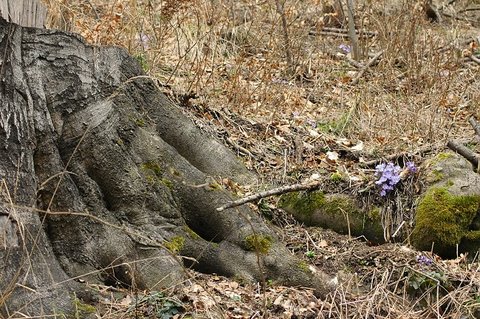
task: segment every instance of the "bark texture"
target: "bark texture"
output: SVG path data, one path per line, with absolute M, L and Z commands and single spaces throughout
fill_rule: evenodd
M 136 61 L 120 48 L 94 47 L 87 45 L 77 35 L 42 29 L 25 28 L 0 20 L 0 101 L 0 191 L 0 299 L 1 313 L 8 315 L 15 311 L 35 315 L 69 311 L 74 293 L 84 288 L 72 279 L 81 278 L 87 281 L 149 289 L 157 289 L 175 284 L 185 277 L 184 264 L 202 271 L 238 277 L 248 280 L 260 280 L 263 276 L 283 284 L 312 286 L 322 295 L 328 291 L 328 278 L 320 272 L 309 269 L 290 254 L 271 229 L 246 206 L 217 212 L 216 208 L 233 199 L 214 179 L 220 177 L 230 177 L 245 184 L 256 180 L 222 144 L 201 133 L 187 117 L 160 92 L 155 81 L 145 76 Z

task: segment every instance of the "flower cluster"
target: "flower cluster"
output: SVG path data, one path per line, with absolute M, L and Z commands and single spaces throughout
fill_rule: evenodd
M 417 264 L 418 263 L 423 266 L 431 266 L 433 262 L 432 259 L 429 258 L 424 255 L 420 255 L 416 257 Z
M 380 195 L 385 196 L 389 191 L 393 190 L 396 184 L 401 180 L 400 175 L 401 169 L 398 165 L 394 165 L 392 162 L 385 164 L 383 163 L 376 166 L 375 175 L 380 178 L 374 183 L 381 187 Z
M 418 169 L 413 162 L 406 162 L 403 170 L 397 165 L 395 165 L 391 162 L 387 164 L 383 163 L 376 166 L 375 175 L 378 179 L 375 183 L 381 187 L 380 195 L 385 196 L 389 191 L 393 190 L 396 185 L 403 179 L 407 176 L 411 174 L 415 174 Z

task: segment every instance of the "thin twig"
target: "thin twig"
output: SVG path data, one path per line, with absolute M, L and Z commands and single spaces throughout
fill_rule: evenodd
M 306 184 L 296 184 L 284 186 L 265 191 L 250 195 L 245 197 L 228 203 L 222 206 L 215 209 L 220 212 L 226 209 L 239 206 L 244 204 L 258 200 L 263 198 L 286 193 L 297 191 L 318 189 L 322 185 L 323 181 L 316 181 Z
M 358 73 L 351 83 L 354 85 L 356 85 L 359 81 L 360 79 L 369 67 L 373 65 L 376 61 L 384 52 L 383 50 L 374 55 L 369 61 Z
M 469 55 L 468 58 L 474 62 L 478 64 L 480 64 L 480 59 L 476 57 L 473 55 Z

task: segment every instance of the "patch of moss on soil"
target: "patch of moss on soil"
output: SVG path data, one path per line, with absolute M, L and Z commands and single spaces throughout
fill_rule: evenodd
M 440 188 L 432 188 L 423 197 L 418 206 L 415 221 L 415 227 L 412 234 L 411 241 L 414 246 L 421 250 L 430 250 L 433 244 L 435 252 L 444 257 L 453 257 L 456 253 L 456 245 L 460 244 L 463 238 L 467 240 L 472 237 L 476 237 L 475 231 L 471 231 L 470 227 L 480 208 L 480 195 L 462 196 L 456 196 L 451 194 L 446 187 Z

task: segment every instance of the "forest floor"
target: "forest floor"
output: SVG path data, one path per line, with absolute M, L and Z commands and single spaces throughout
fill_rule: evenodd
M 434 9 L 422 5 L 423 1 L 357 1 L 354 11 L 358 34 L 358 44 L 354 47 L 348 34 L 347 9 L 339 10 L 338 1 L 304 0 L 251 1 L 219 0 L 110 1 L 104 0 L 45 0 L 49 8 L 49 26 L 79 33 L 91 44 L 123 46 L 139 60 L 148 75 L 157 79 L 165 93 L 178 103 L 199 127 L 222 140 L 243 159 L 247 167 L 261 175 L 261 183 L 240 189 L 245 194 L 278 186 L 303 182 L 313 176 L 340 175 L 344 181 L 340 191 L 348 192 L 374 180 L 375 164 L 391 161 L 402 165 L 411 160 L 421 169 L 413 184 L 403 186 L 410 208 L 414 208 L 415 198 L 422 190 L 421 170 L 425 159 L 445 150 L 447 140 L 459 139 L 469 141 L 472 151 L 480 151 L 468 119 L 472 116 L 480 120 L 480 2 L 476 0 L 434 2 Z M 191 272 L 192 279 L 168 291 L 146 292 L 97 287 L 105 297 L 98 316 L 104 318 L 446 318 L 474 318 L 480 316 L 480 265 L 477 258 L 468 260 L 464 254 L 453 260 L 443 260 L 429 253 L 412 250 L 406 242 L 373 245 L 363 238 L 354 238 L 327 230 L 302 226 L 276 207 L 276 199 L 272 198 L 253 208 L 269 218 L 292 252 L 338 279 L 338 289 L 324 300 L 317 299 L 311 289 L 240 283 L 222 277 Z

